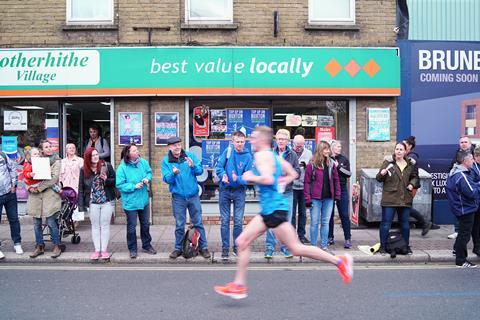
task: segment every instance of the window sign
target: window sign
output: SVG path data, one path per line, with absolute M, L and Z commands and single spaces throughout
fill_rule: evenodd
M 367 141 L 390 141 L 390 108 L 368 108 L 367 115 L 368 113 L 367 130 Z
M 205 168 L 214 169 L 218 161 L 218 159 L 221 154 L 228 146 L 230 142 L 227 140 L 210 140 L 206 139 L 202 141 L 202 166 Z
M 120 145 L 127 145 L 131 143 L 134 143 L 138 145 L 142 145 L 142 131 L 143 127 L 142 118 L 142 112 L 119 112 L 118 116 L 119 144 Z
M 332 116 L 325 116 L 319 115 L 318 118 L 318 126 L 334 126 L 334 117 Z
M 201 23 L 233 23 L 233 6 L 232 4 L 233 0 L 186 0 L 186 22 L 188 23 L 192 22 Z
M 210 120 L 209 113 L 209 107 L 204 105 L 196 107 L 193 110 L 193 133 L 194 137 L 208 137 L 210 133 L 209 130 L 210 125 L 209 124 Z
M 27 131 L 27 121 L 28 123 L 27 116 L 27 111 L 6 111 L 8 110 L 4 111 L 4 130 L 7 131 Z
M 155 145 L 166 145 L 169 138 L 179 136 L 179 113 L 177 112 L 170 113 L 166 112 L 155 112 Z
M 1 150 L 11 158 L 16 158 L 18 146 L 17 141 L 17 136 L 2 136 L 2 146 L 1 144 L 2 149 Z
M 225 133 L 227 130 L 227 111 L 225 110 L 212 110 L 210 111 L 211 123 L 211 133 Z
M 335 139 L 335 128 L 333 127 L 316 127 L 315 130 L 316 144 L 317 144 L 321 141 L 326 141 L 330 143 L 331 141 Z
M 67 0 L 67 7 L 66 5 L 67 13 L 66 15 L 67 19 L 67 23 L 113 23 L 113 0 Z
M 355 24 L 355 0 L 337 0 L 333 1 L 329 0 L 309 0 L 309 23 L 316 24 Z
M 307 127 L 316 127 L 318 124 L 317 115 L 302 115 L 302 126 Z

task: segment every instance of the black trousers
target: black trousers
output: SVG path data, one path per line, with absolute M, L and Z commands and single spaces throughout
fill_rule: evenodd
M 422 214 L 412 207 L 410 211 L 410 217 L 415 218 L 413 219 L 417 220 L 416 225 L 418 228 L 425 228 L 426 224 L 426 222 Z
M 475 214 L 474 221 L 472 229 L 472 239 L 474 247 L 473 248 L 473 252 L 479 255 L 480 255 L 480 208 Z
M 459 228 L 458 235 L 456 239 L 454 247 L 456 252 L 456 265 L 461 265 L 465 262 L 468 255 L 467 249 L 467 245 L 470 240 L 474 223 L 475 213 L 465 214 L 467 215 L 458 216 Z
M 292 220 L 291 222 L 294 228 L 297 229 L 297 232 L 299 239 L 305 238 L 306 230 L 305 232 L 306 222 L 306 210 L 305 199 L 303 190 L 297 190 L 293 189 L 293 199 Z M 298 226 L 296 216 L 298 212 Z

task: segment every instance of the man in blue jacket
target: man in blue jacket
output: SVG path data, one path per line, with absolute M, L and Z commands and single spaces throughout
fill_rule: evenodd
M 466 259 L 468 255 L 467 250 L 467 245 L 469 241 L 474 221 L 474 217 L 479 205 L 480 189 L 480 185 L 474 182 L 471 175 L 470 170 L 473 164 L 473 155 L 468 151 L 462 151 L 457 153 L 457 162 L 451 170 L 447 179 L 446 191 L 450 206 L 453 212 L 458 219 L 459 223 L 459 228 L 458 235 L 455 242 L 456 264 L 458 267 L 469 268 L 476 268 L 477 266 Z
M 175 259 L 182 254 L 182 240 L 185 232 L 186 212 L 188 207 L 190 218 L 193 225 L 200 233 L 199 248 L 200 246 L 200 255 L 206 259 L 210 258 L 205 231 L 202 221 L 202 212 L 201 205 L 198 193 L 198 185 L 196 177 L 202 173 L 203 169 L 199 160 L 194 154 L 183 150 L 181 144 L 181 140 L 178 136 L 167 139 L 167 143 L 169 150 L 168 155 L 164 157 L 161 166 L 163 181 L 169 184 L 169 189 L 172 194 L 172 204 L 173 214 L 176 222 L 175 237 L 175 250 L 170 254 L 170 258 Z
M 242 178 L 243 173 L 252 169 L 252 157 L 249 151 L 244 149 L 246 135 L 241 131 L 236 131 L 232 137 L 233 151 L 231 145 L 222 153 L 217 163 L 215 170 L 217 175 L 220 179 L 219 188 L 219 203 L 221 218 L 222 259 L 229 259 L 230 237 L 230 213 L 231 203 L 233 203 L 233 219 L 234 223 L 233 230 L 233 238 L 234 242 L 233 253 L 237 255 L 236 239 L 243 230 L 243 220 L 245 205 L 246 187 L 246 183 Z

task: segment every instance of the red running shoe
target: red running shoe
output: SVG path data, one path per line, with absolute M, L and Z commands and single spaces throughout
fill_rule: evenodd
M 345 284 L 349 284 L 353 278 L 353 259 L 351 255 L 347 253 L 343 256 L 338 257 L 341 259 L 342 263 L 340 263 L 337 267 L 340 274 Z
M 243 299 L 247 297 L 247 289 L 245 286 L 234 284 L 236 283 L 228 283 L 227 285 L 223 286 L 214 286 L 214 288 L 215 292 L 221 295 L 231 297 L 229 298 L 236 299 Z

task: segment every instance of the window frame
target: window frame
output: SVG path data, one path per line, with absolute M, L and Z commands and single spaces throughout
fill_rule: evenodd
M 356 10 L 355 6 L 356 4 L 356 0 L 349 0 L 350 2 L 350 16 L 349 18 L 341 19 L 324 19 L 314 18 L 313 5 L 313 1 L 316 1 L 314 0 L 309 0 L 308 3 L 308 20 L 309 24 L 315 25 L 355 25 L 356 23 Z M 333 0 L 332 3 L 334 2 Z
M 72 17 L 72 1 L 76 1 L 74 0 L 67 0 L 66 3 L 66 23 L 69 25 L 90 24 L 97 25 L 110 25 L 114 23 L 114 12 L 115 0 L 107 0 L 110 1 L 109 8 L 110 6 L 110 19 L 104 20 L 106 19 L 91 19 L 93 18 L 86 19 L 76 18 Z M 75 0 L 78 1 L 80 0 Z
M 193 0 L 185 0 L 185 23 L 190 24 L 232 24 L 233 22 L 233 0 L 225 0 L 228 1 L 228 8 L 227 8 L 229 12 L 228 16 L 222 17 L 224 18 L 214 17 L 190 17 L 190 2 Z

